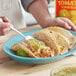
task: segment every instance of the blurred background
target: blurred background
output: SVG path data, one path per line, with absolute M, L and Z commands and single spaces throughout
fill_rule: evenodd
M 29 26 L 30 25 L 34 25 L 38 23 L 36 21 L 32 15 L 25 11 L 24 10 L 24 14 L 26 19 L 24 20 L 26 20 L 26 24 Z M 54 9 L 55 5 L 55 1 L 53 0 L 51 0 L 51 1 L 48 6 L 49 11 L 52 17 L 55 17 L 55 7 Z

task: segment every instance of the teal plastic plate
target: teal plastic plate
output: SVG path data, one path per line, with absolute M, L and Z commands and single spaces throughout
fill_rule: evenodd
M 25 39 L 21 36 L 19 35 L 16 36 L 11 38 L 6 42 L 5 43 L 3 46 L 3 50 L 5 53 L 6 54 L 10 57 L 19 62 L 26 64 L 41 64 L 48 63 L 52 61 L 55 61 L 59 59 L 63 58 L 72 54 L 76 52 L 76 48 L 75 46 L 72 50 L 68 50 L 70 51 L 64 54 L 53 57 L 43 58 L 36 58 L 22 57 L 18 56 L 13 52 L 10 50 L 12 45 L 15 43 L 18 43 L 22 41 L 23 40 Z M 31 35 L 36 32 L 42 29 L 38 29 L 36 30 L 30 31 L 23 33 L 23 34 L 27 36 L 27 35 Z M 76 32 L 70 31 L 72 34 L 76 36 Z

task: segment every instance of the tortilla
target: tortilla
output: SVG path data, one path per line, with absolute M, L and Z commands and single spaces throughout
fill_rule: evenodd
M 60 53 L 64 53 L 63 52 L 68 50 L 68 46 L 67 39 L 64 39 L 66 38 L 62 35 L 51 30 L 45 29 L 43 30 L 41 30 L 33 34 L 33 36 L 37 37 L 38 38 L 44 42 L 45 42 L 45 44 L 54 50 L 55 54 L 55 55 L 59 55 Z
M 21 49 L 24 50 L 30 57 L 39 58 L 33 54 L 30 49 L 29 49 L 24 45 L 27 45 L 23 42 L 19 43 L 15 43 L 12 47 L 11 49 L 14 51 L 18 51 L 18 49 Z
M 73 48 L 71 47 L 73 46 L 75 42 L 75 37 L 71 34 L 73 33 L 71 33 L 67 30 L 63 28 L 55 26 L 53 27 L 49 27 L 46 29 L 51 30 L 53 31 L 61 34 L 65 37 L 66 37 L 67 41 L 69 41 L 68 46 L 69 44 L 69 48 Z

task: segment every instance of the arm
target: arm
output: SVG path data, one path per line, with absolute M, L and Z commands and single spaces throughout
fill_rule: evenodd
M 50 14 L 48 10 L 48 4 L 47 0 L 33 0 L 34 1 L 30 3 L 27 9 L 35 18 L 37 21 L 42 27 L 46 27 L 55 25 L 66 28 L 67 29 L 71 29 L 69 30 L 73 29 L 71 30 L 76 31 L 76 27 L 75 26 L 69 19 L 60 17 L 53 19 Z M 24 1 L 25 0 L 21 0 L 24 2 L 22 3 L 26 2 L 26 0 Z M 22 4 L 25 5 L 27 4 Z M 30 1 L 32 0 L 30 0 L 28 0 Z M 25 7 L 24 6 L 24 8 L 25 8 Z
M 30 12 L 35 18 L 39 24 L 43 27 L 45 27 L 47 24 L 48 26 L 48 24 L 51 18 L 50 15 L 49 11 L 48 10 L 48 3 L 50 0 L 48 0 L 48 1 L 47 3 L 47 0 L 21 0 L 21 2 L 25 10 Z M 46 22 L 47 20 L 48 22 Z M 46 15 L 46 16 L 45 17 L 45 15 Z M 45 22 L 45 23 L 44 24 L 44 22 Z M 49 20 L 49 21 L 48 21 L 48 20 Z
M 46 27 L 44 26 L 48 25 L 49 21 L 50 23 L 51 18 L 50 14 L 48 10 L 48 4 L 47 0 L 37 0 L 31 4 L 28 9 L 31 14 L 32 12 L 32 14 L 40 25 L 43 27 Z

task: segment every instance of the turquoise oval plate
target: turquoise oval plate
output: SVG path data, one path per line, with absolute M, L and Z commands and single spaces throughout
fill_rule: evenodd
M 64 54 L 53 57 L 43 58 L 35 58 L 23 57 L 17 56 L 14 52 L 10 50 L 12 45 L 15 43 L 19 43 L 21 41 L 25 39 L 21 36 L 19 35 L 16 36 L 11 38 L 7 41 L 5 43 L 3 46 L 3 50 L 5 53 L 6 54 L 10 57 L 14 59 L 19 62 L 26 64 L 41 64 L 48 63 L 52 61 L 57 60 L 70 55 L 76 52 L 76 47 L 71 50 L 68 50 L 70 51 Z M 36 30 L 30 31 L 23 33 L 23 34 L 27 36 L 27 35 L 31 35 L 36 32 L 42 29 L 38 29 Z M 72 34 L 76 36 L 76 32 L 70 31 Z

